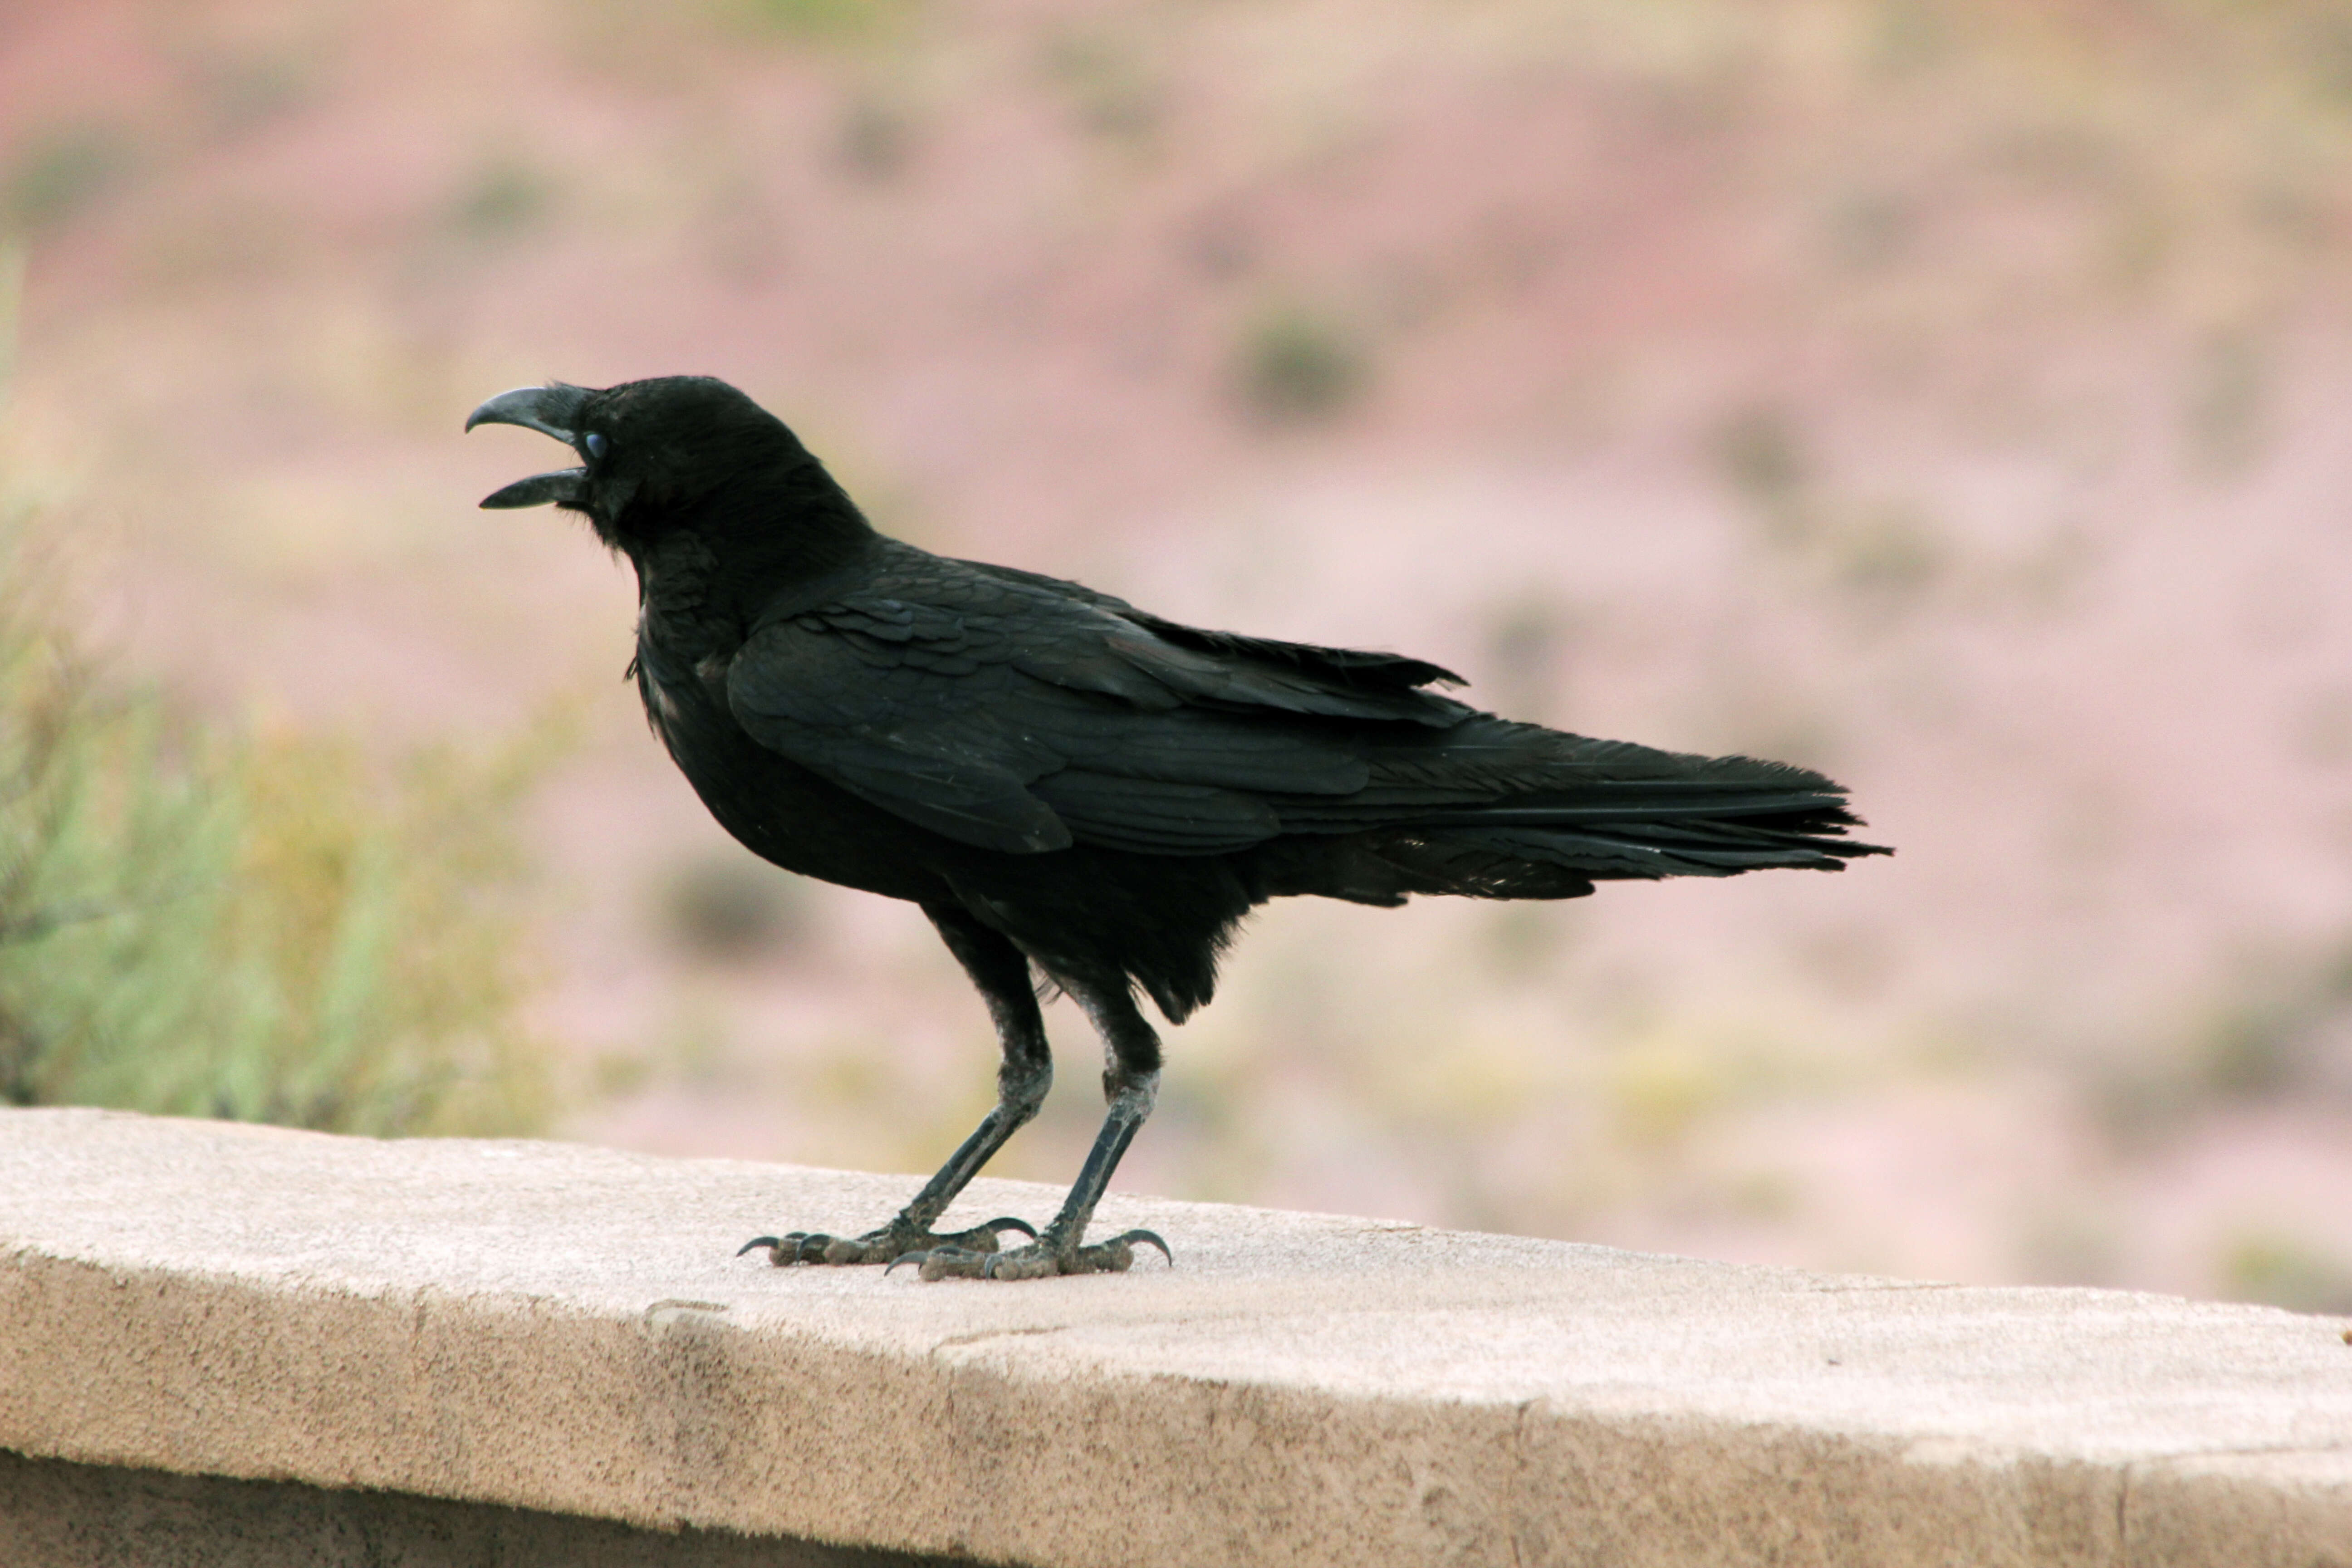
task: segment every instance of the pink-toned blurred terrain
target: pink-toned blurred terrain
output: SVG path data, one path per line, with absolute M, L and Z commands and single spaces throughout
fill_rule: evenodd
M 12 444 L 73 525 L 123 659 L 205 706 L 409 743 L 501 736 L 559 707 L 585 726 L 537 798 L 544 1028 L 574 1063 L 567 1134 L 643 1148 L 927 1171 L 987 1103 L 994 1058 L 983 1013 L 916 911 L 765 872 L 725 842 L 657 750 L 619 680 L 635 607 L 626 574 L 553 514 L 478 514 L 475 499 L 550 459 L 538 437 L 457 431 L 479 398 L 517 383 L 703 371 L 735 380 L 797 426 L 888 529 L 928 546 L 1076 577 L 1193 622 L 1411 651 L 1472 675 L 1474 700 L 1581 731 L 1801 761 L 1841 777 L 1896 858 L 1844 874 L 1616 889 L 1568 906 L 1277 907 L 1260 915 L 1206 1016 L 1172 1035 L 1170 1088 L 1121 1180 L 1151 1190 L 1929 1277 L 2135 1284 L 2352 1310 L 2352 6 L 2326 3 L 1577 0 L 969 5 L 438 0 L 412 5 L 17 0 L 0 12 L 0 204 L 26 258 Z M 1064 1180 L 1095 1122 L 1087 1034 L 1055 1008 L 1071 1071 L 1001 1172 Z

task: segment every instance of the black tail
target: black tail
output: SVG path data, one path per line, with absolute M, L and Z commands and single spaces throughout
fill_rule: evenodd
M 1789 765 L 1742 757 L 1712 758 L 1675 753 L 1483 718 L 1426 743 L 1378 758 L 1373 783 L 1340 807 L 1284 808 L 1285 825 L 1296 831 L 1346 834 L 1345 848 L 1323 860 L 1321 886 L 1300 889 L 1383 903 L 1414 892 L 1494 898 L 1567 898 L 1590 893 L 1600 880 L 1729 876 L 1764 868 L 1841 869 L 1847 859 L 1893 851 L 1845 837 L 1847 828 L 1863 825 L 1847 808 L 1843 788 L 1822 775 Z

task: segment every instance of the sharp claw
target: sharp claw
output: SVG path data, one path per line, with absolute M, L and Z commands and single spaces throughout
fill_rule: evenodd
M 1018 1230 L 1033 1240 L 1036 1239 L 1039 1233 L 1024 1220 L 1013 1216 L 1003 1216 L 991 1221 L 982 1226 L 973 1228 L 995 1231 L 1008 1229 Z
M 740 1258 L 757 1248 L 765 1247 L 772 1249 L 772 1254 L 782 1246 L 782 1238 L 772 1236 L 756 1237 L 743 1245 L 735 1256 Z
M 931 1254 L 929 1250 L 919 1249 L 901 1254 L 886 1266 L 884 1272 L 885 1277 L 902 1264 L 914 1263 L 919 1267 L 930 1258 Z
M 927 1282 L 948 1278 L 989 1278 L 993 1259 L 1002 1255 L 994 1253 L 982 1253 L 953 1247 L 940 1247 L 917 1256 L 921 1259 L 920 1276 Z
M 1160 1236 L 1149 1230 L 1134 1229 L 1114 1238 L 1114 1243 L 1138 1244 L 1147 1244 L 1160 1250 L 1171 1268 L 1173 1263 L 1172 1253 L 1168 1245 Z

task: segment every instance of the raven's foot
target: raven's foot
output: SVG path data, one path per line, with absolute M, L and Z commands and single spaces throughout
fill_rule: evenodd
M 1060 1244 L 1048 1237 L 1003 1252 L 949 1246 L 910 1250 L 892 1260 L 890 1269 L 903 1263 L 919 1264 L 920 1278 L 928 1281 L 950 1277 L 1007 1280 L 1127 1270 L 1133 1262 L 1137 1244 L 1156 1247 L 1172 1264 L 1172 1255 L 1164 1240 L 1150 1231 L 1139 1229 L 1092 1245 Z
M 998 1231 L 1017 1230 L 1034 1239 L 1038 1233 L 1028 1223 L 1014 1217 L 1001 1217 L 967 1230 L 941 1235 L 910 1223 L 902 1217 L 857 1237 L 839 1237 L 822 1233 L 793 1232 L 779 1237 L 760 1237 L 739 1248 L 739 1257 L 763 1247 L 770 1250 L 772 1263 L 780 1268 L 796 1263 L 836 1265 L 890 1263 L 911 1252 L 950 1251 L 960 1256 L 986 1257 L 998 1253 Z

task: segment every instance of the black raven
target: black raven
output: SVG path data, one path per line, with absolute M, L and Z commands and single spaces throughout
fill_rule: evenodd
M 1673 753 L 1506 721 L 1428 689 L 1461 679 L 1413 658 L 1274 641 L 1177 625 L 1069 581 L 932 554 L 882 536 L 788 427 L 734 388 L 710 377 L 660 377 L 595 390 L 558 384 L 500 394 L 467 420 L 534 428 L 572 447 L 581 463 L 501 488 L 482 507 L 557 506 L 580 512 L 636 570 L 641 605 L 634 673 L 651 724 L 717 820 L 753 852 L 789 870 L 919 904 L 987 1001 L 1003 1049 L 996 1107 L 895 1220 L 856 1238 L 798 1232 L 754 1240 L 777 1264 L 919 1261 L 921 1275 L 1013 1279 L 1126 1268 L 1149 1232 L 1086 1243 L 1091 1212 L 1154 1101 L 1162 1053 L 1136 992 L 1177 1023 L 1211 999 L 1219 955 L 1247 910 L 1277 896 L 1313 895 L 1391 907 L 1416 894 L 1551 900 L 1591 894 L 1597 880 L 1727 875 L 1780 866 L 1839 870 L 1844 858 L 1886 851 L 1848 839 L 1843 790 L 1820 774 L 1776 763 Z M 1103 1039 L 1108 1116 L 1065 1205 L 1042 1234 L 1015 1218 L 942 1236 L 930 1228 L 968 1182 L 1045 1100 L 1053 1070 L 1032 971 L 1080 1003 Z M 1028 1244 L 1000 1251 L 1001 1230 L 1025 1231 Z

